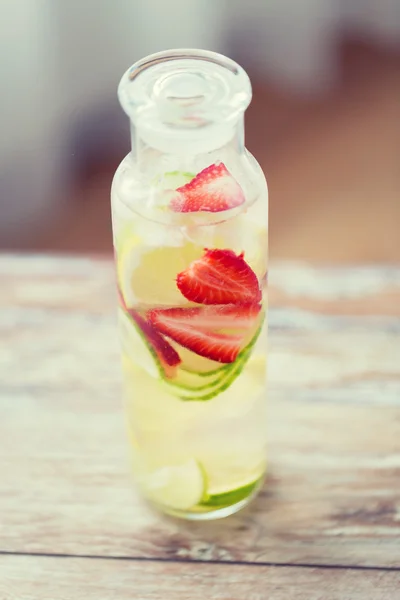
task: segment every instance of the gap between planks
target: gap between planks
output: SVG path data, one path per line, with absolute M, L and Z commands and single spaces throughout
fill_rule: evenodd
M 161 557 L 130 556 L 122 555 L 103 555 L 64 553 L 30 552 L 0 550 L 0 556 L 13 556 L 62 559 L 73 559 L 96 560 L 157 563 L 188 564 L 205 564 L 229 566 L 263 567 L 288 568 L 334 570 L 365 571 L 400 572 L 400 567 L 369 565 L 358 565 L 310 563 L 300 563 L 282 562 L 262 561 L 264 562 L 232 560 L 227 561 L 215 559 L 206 560 L 194 559 L 185 559 Z

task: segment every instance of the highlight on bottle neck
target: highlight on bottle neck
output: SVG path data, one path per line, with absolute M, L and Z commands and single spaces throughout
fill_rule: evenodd
M 118 95 L 121 105 L 132 122 L 132 145 L 136 144 L 136 137 L 149 146 L 166 153 L 203 153 L 212 151 L 225 145 L 237 135 L 238 128 L 242 127 L 244 112 L 250 103 L 252 94 L 250 81 L 245 71 L 234 61 L 217 53 L 200 50 L 170 50 L 151 55 L 136 63 L 123 75 L 118 90 Z

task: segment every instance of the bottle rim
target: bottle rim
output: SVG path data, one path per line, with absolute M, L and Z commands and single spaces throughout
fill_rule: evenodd
M 175 145 L 196 142 L 210 150 L 224 144 L 233 134 L 236 123 L 242 118 L 251 100 L 252 92 L 249 77 L 243 68 L 233 60 L 225 56 L 211 51 L 195 49 L 173 49 L 152 54 L 136 62 L 123 75 L 118 88 L 119 101 L 132 122 L 141 132 L 143 138 L 152 146 L 166 148 L 172 143 Z

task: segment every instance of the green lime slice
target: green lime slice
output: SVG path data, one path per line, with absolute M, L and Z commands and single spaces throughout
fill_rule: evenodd
M 263 476 L 251 482 L 238 488 L 217 494 L 206 495 L 202 500 L 201 505 L 209 507 L 220 507 L 233 505 L 250 496 L 262 484 Z
M 188 172 L 175 171 L 171 171 L 158 176 L 153 181 L 154 185 L 163 189 L 175 190 L 180 187 L 190 182 L 195 176 L 195 174 Z

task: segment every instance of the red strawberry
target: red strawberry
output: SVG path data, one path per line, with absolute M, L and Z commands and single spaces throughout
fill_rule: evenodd
M 207 331 L 214 330 L 236 330 L 241 331 L 245 334 L 253 329 L 261 308 L 260 304 L 243 304 L 241 305 L 214 305 L 198 307 L 185 307 L 161 309 L 153 309 L 148 314 L 149 319 L 157 328 L 160 321 L 165 324 L 170 324 L 175 328 L 189 326 L 197 330 Z
M 146 320 L 138 313 L 132 309 L 128 309 L 128 313 L 144 334 L 154 349 L 162 363 L 171 366 L 176 366 L 180 364 L 181 360 L 178 354 L 168 341 L 164 339 L 153 325 Z
M 203 257 L 192 262 L 188 268 L 177 275 L 177 285 L 182 294 L 190 301 L 205 304 L 227 304 L 258 303 L 261 299 L 261 292 L 256 274 L 244 260 L 244 254 L 236 255 L 232 250 L 224 249 L 206 250 Z
M 121 307 L 133 320 L 142 332 L 151 346 L 154 350 L 167 376 L 172 377 L 175 373 L 175 367 L 181 363 L 181 359 L 176 351 L 167 340 L 165 340 L 156 328 L 136 311 L 133 309 L 127 309 L 123 296 L 119 288 L 118 290 L 119 302 Z
M 180 323 L 174 325 L 172 319 L 164 319 L 162 315 L 151 315 L 159 330 L 182 346 L 201 356 L 223 363 L 229 363 L 234 362 L 241 348 L 242 336 L 235 336 L 225 335 L 208 331 L 197 330 L 189 325 L 184 326 Z
M 246 201 L 241 187 L 229 172 L 223 163 L 220 163 L 209 166 L 196 175 L 190 182 L 176 190 L 178 192 L 170 202 L 170 208 L 176 212 L 195 212 L 199 211 L 216 212 L 227 210 L 243 204 Z
M 260 304 L 248 305 L 250 304 L 238 305 L 208 306 L 201 307 L 158 309 L 150 310 L 147 316 L 149 320 L 157 329 L 183 346 L 196 353 L 212 360 L 224 363 L 234 362 L 242 346 L 248 331 L 253 329 L 261 308 Z M 238 331 L 241 335 L 225 335 L 215 331 L 224 329 L 233 329 Z
M 118 302 L 121 308 L 125 311 L 127 310 L 126 304 L 121 290 L 118 286 L 117 290 L 118 298 Z

